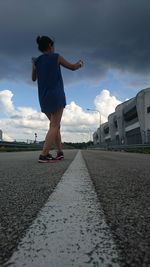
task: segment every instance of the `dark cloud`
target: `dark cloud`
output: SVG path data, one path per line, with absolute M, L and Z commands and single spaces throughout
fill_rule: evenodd
M 0 49 L 0 56 L 1 60 L 0 71 L 0 78 L 7 78 L 11 79 L 18 76 L 18 78 L 23 79 L 30 76 L 30 58 L 34 55 L 38 54 L 37 47 L 35 41 L 36 36 L 44 34 L 50 35 L 56 40 L 56 49 L 69 60 L 77 60 L 82 57 L 86 63 L 86 67 L 84 71 L 83 77 L 96 76 L 102 76 L 110 68 L 115 68 L 123 70 L 127 70 L 133 72 L 145 73 L 150 71 L 150 53 L 149 49 L 150 37 L 149 31 L 150 25 L 150 0 L 127 0 L 123 1 L 117 0 L 80 0 L 76 1 L 70 0 L 30 0 L 25 1 L 15 0 L 2 0 L 0 4 L 0 30 L 1 34 Z

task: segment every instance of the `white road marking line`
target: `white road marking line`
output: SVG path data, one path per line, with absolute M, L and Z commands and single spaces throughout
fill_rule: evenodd
M 99 202 L 83 158 L 80 151 L 79 151 L 67 170 L 63 175 L 61 180 L 53 192 L 50 196 L 48 201 L 44 207 L 40 212 L 39 215 L 29 229 L 26 235 L 19 244 L 18 249 L 7 263 L 13 267 L 64 267 L 72 267 L 70 266 L 81 267 L 91 266 L 100 267 L 107 267 L 110 263 L 112 267 L 119 267 L 117 250 L 112 238 L 109 228 L 105 222 L 104 215 Z

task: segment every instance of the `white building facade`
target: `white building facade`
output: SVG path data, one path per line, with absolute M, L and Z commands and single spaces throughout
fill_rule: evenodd
M 114 145 L 127 144 L 146 144 L 150 143 L 150 88 L 142 90 L 133 98 L 120 104 L 116 107 L 115 112 L 108 116 L 108 122 L 101 125 L 93 135 L 94 144 L 110 144 Z

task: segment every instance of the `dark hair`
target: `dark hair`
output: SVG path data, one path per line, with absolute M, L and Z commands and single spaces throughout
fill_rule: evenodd
M 50 38 L 47 36 L 41 36 L 43 37 L 38 36 L 36 39 L 36 41 L 38 45 L 38 49 L 42 52 L 46 51 L 48 49 L 49 45 L 49 43 L 52 47 L 54 45 L 54 41 Z

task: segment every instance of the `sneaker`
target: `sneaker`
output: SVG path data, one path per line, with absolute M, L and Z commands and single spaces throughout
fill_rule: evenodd
M 38 162 L 41 163 L 45 163 L 49 162 L 49 157 L 42 155 L 40 155 L 39 158 Z
M 49 155 L 48 153 L 46 157 L 50 160 L 55 160 L 55 159 L 49 152 Z
M 61 152 L 57 152 L 57 156 L 55 158 L 56 160 L 60 160 L 64 159 L 64 155 L 62 151 Z
M 41 163 L 46 163 L 54 161 L 56 161 L 54 157 L 53 158 L 51 154 L 49 154 L 45 156 L 44 155 L 40 155 L 39 158 L 38 162 Z

